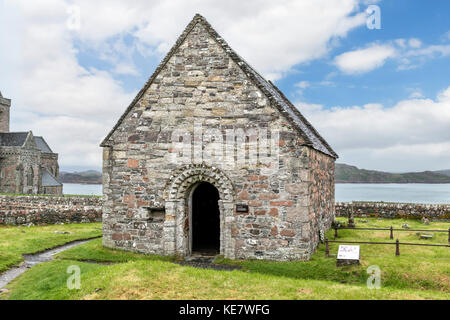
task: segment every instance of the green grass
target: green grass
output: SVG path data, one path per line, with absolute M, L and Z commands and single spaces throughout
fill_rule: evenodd
M 88 223 L 86 224 L 73 224 L 25 227 L 23 226 L 0 226 L 0 273 L 14 266 L 20 264 L 23 260 L 22 254 L 34 253 L 66 243 L 75 240 L 84 239 L 102 235 L 101 227 L 101 223 Z M 55 231 L 71 232 L 69 234 L 63 234 L 55 233 Z
M 102 239 L 96 239 L 87 243 L 62 252 L 56 255 L 56 258 L 60 259 L 71 260 L 86 261 L 107 262 L 122 263 L 130 261 L 147 260 L 151 260 L 172 261 L 176 258 L 168 256 L 148 255 L 136 253 L 128 251 L 116 250 L 106 248 L 102 246 Z
M 10 292 L 0 297 L 12 299 L 193 299 L 448 299 L 448 295 L 443 292 L 428 290 L 399 289 L 391 287 L 384 287 L 379 290 L 369 290 L 364 285 L 354 284 L 347 284 L 331 281 L 299 279 L 254 272 L 236 271 L 219 271 L 198 269 L 180 266 L 166 261 L 142 259 L 118 264 L 105 266 L 69 260 L 57 260 L 34 267 L 9 286 Z M 68 276 L 67 267 L 77 264 L 81 270 L 81 290 L 68 290 L 66 284 Z
M 234 261 L 223 259 L 218 262 L 241 265 L 244 270 L 293 278 L 327 280 L 343 283 L 362 284 L 366 282 L 368 276 L 366 271 L 368 266 L 375 265 L 380 267 L 382 275 L 382 285 L 400 289 L 433 290 L 449 293 L 450 289 L 450 247 L 440 247 L 400 246 L 400 257 L 395 257 L 395 245 L 378 245 L 362 244 L 360 248 L 361 252 L 361 266 L 356 266 L 341 268 L 335 266 L 339 243 L 330 243 L 330 253 L 335 258 L 325 258 L 325 247 L 321 245 L 309 262 L 291 262 L 287 263 L 260 261 Z M 413 243 L 447 244 L 448 238 L 448 233 L 434 233 L 434 239 L 426 240 L 420 240 L 415 231 L 394 231 L 394 240 L 389 240 L 390 231 L 376 231 L 350 230 L 339 230 L 337 240 L 383 242 L 394 243 L 397 238 L 402 242 Z M 425 225 L 418 221 L 397 219 L 393 220 L 387 219 L 378 220 L 373 218 L 362 219 L 356 218 L 357 227 L 370 227 L 387 228 L 391 226 L 400 229 L 403 224 L 407 223 L 411 229 L 430 229 L 447 230 L 450 223 L 441 222 Z M 334 231 L 330 230 L 326 235 L 330 240 L 334 240 Z M 339 221 L 347 221 L 343 218 L 338 218 Z M 359 223 L 363 220 L 369 223 Z
M 110 249 L 102 247 L 100 238 L 70 249 L 57 255 L 58 259 L 32 268 L 9 285 L 10 291 L 1 295 L 0 298 L 19 299 L 450 299 L 450 257 L 449 248 L 419 247 L 400 246 L 401 256 L 395 257 L 395 245 L 361 245 L 361 265 L 339 268 L 335 266 L 336 258 L 325 258 L 324 245 L 320 246 L 309 262 L 233 261 L 221 258 L 216 259 L 216 263 L 235 264 L 242 266 L 242 270 L 222 271 L 199 269 L 179 265 L 171 262 L 174 258 L 154 255 L 145 255 Z M 408 223 L 412 229 L 448 229 L 449 223 L 431 223 L 428 227 L 417 221 L 364 219 L 370 223 L 357 223 L 362 219 L 356 218 L 357 227 L 378 226 L 400 228 L 403 223 Z M 389 231 L 371 231 L 339 230 L 339 240 L 355 240 L 393 242 L 389 238 Z M 367 266 L 376 264 L 380 267 L 382 274 L 382 288 L 377 290 L 366 288 Z M 436 234 L 433 240 L 419 240 L 415 232 L 396 232 L 394 236 L 405 242 L 447 243 L 447 233 Z M 75 264 L 81 268 L 81 290 L 68 290 L 66 284 L 68 275 L 66 271 L 69 266 Z M 93 264 L 82 261 L 116 262 L 110 265 Z M 338 244 L 331 244 L 331 253 L 336 255 Z M 331 229 L 326 236 L 332 240 L 334 233 Z

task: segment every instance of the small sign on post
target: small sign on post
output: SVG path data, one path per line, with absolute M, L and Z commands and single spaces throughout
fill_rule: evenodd
M 337 257 L 337 261 L 336 265 L 339 266 L 358 264 L 360 263 L 360 246 L 358 245 L 339 245 L 338 253 Z

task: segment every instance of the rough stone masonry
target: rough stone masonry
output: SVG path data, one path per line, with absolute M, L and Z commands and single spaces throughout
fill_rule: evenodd
M 320 135 L 278 89 L 266 80 L 233 51 L 202 16 L 197 14 L 103 142 L 103 244 L 108 247 L 147 253 L 187 256 L 203 249 L 195 244 L 200 240 L 218 253 L 232 259 L 308 260 L 334 218 L 334 165 L 337 155 Z M 213 188 L 218 200 L 199 191 L 205 184 Z
M 23 225 L 27 224 L 42 225 L 65 223 L 77 223 L 100 222 L 102 217 L 102 199 L 99 197 L 68 197 L 46 196 L 40 196 L 32 195 L 28 196 L 0 195 L 0 225 L 4 224 L 11 225 Z

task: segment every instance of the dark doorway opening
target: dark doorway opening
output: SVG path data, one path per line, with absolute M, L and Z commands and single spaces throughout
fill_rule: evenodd
M 220 249 L 220 213 L 218 204 L 219 196 L 218 190 L 211 183 L 202 182 L 195 189 L 192 196 L 192 251 L 197 252 L 213 254 L 219 253 Z

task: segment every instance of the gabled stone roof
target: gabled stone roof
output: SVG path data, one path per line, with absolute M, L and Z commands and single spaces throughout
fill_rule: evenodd
M 43 138 L 43 137 L 34 136 L 34 140 L 38 148 L 41 152 L 48 153 L 53 153 L 53 152 L 50 148 L 46 142 Z
M 8 133 L 0 133 L 0 146 L 9 147 L 22 147 L 24 144 L 26 140 L 29 133 L 30 132 L 10 132 Z
M 46 187 L 55 186 L 62 186 L 62 183 L 57 180 L 46 168 L 43 168 L 42 173 L 42 186 Z
M 243 71 L 289 121 L 299 133 L 307 145 L 334 158 L 338 158 L 338 156 L 334 151 L 307 120 L 303 116 L 300 112 L 282 93 L 274 84 L 266 80 L 257 72 L 226 43 L 223 39 L 201 15 L 197 14 L 195 16 L 179 37 L 172 48 L 134 99 L 113 128 L 99 146 L 108 146 L 108 141 L 114 132 L 119 126 L 126 116 L 148 89 L 156 77 L 160 72 L 197 23 L 201 23 L 209 33 L 217 42 L 240 67 Z

